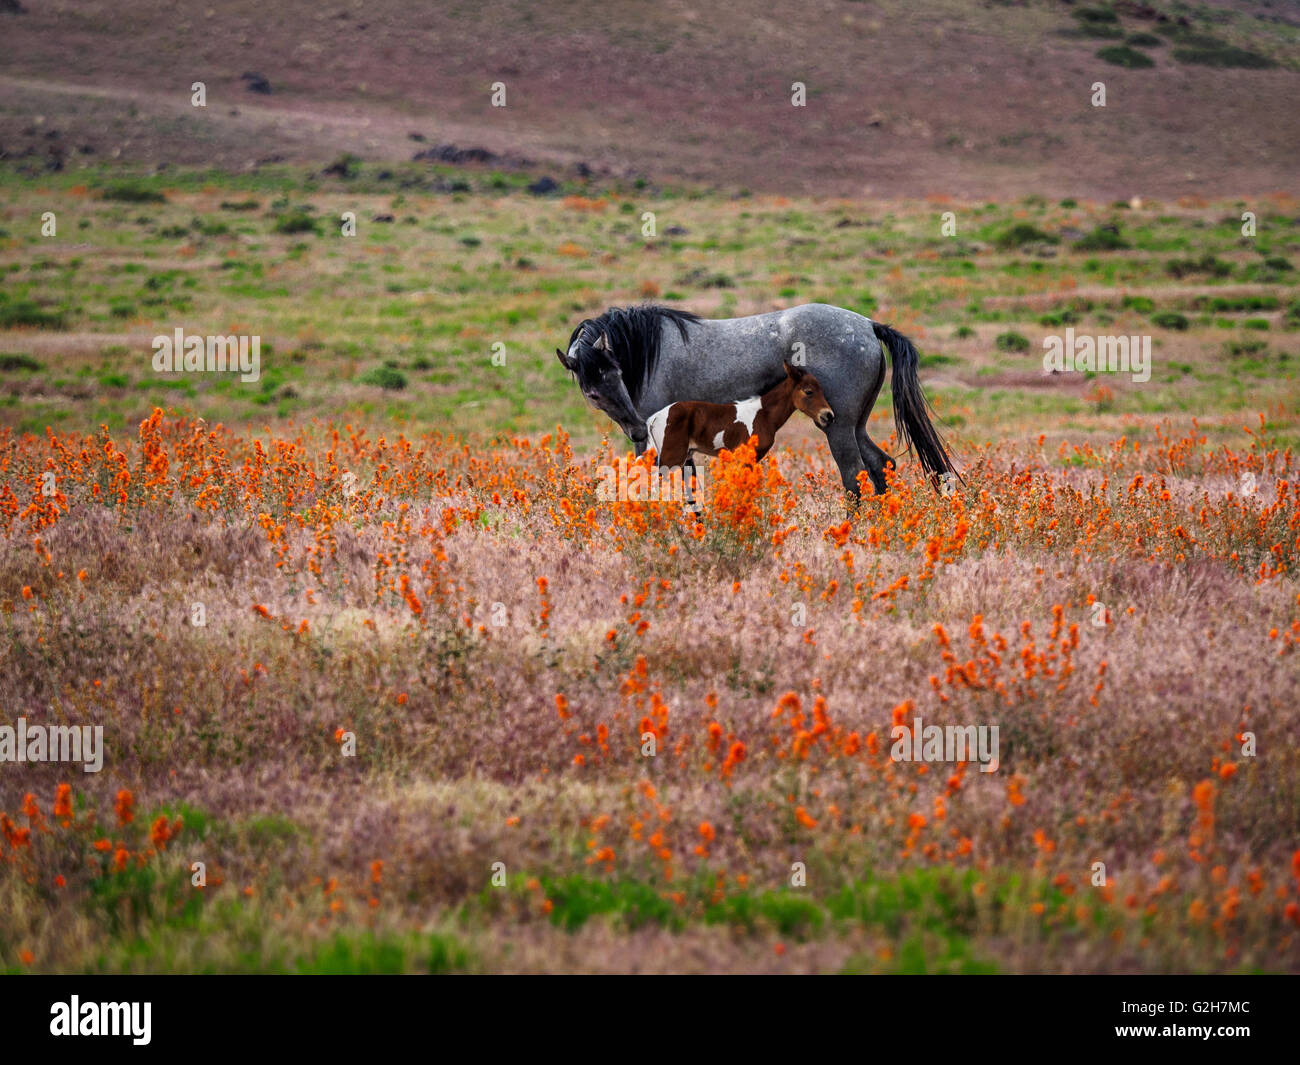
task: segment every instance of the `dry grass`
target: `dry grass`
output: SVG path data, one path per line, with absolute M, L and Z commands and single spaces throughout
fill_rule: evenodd
M 273 439 L 152 415 L 134 439 L 65 436 L 0 438 L 2 705 L 32 721 L 104 725 L 107 767 L 99 777 L 53 765 L 6 767 L 0 786 L 6 836 L 0 868 L 0 967 L 45 969 L 900 970 L 1293 970 L 1300 967 L 1300 765 L 1297 761 L 1300 515 L 1293 458 L 1256 426 L 1235 451 L 1172 428 L 1150 445 L 1046 449 L 1044 437 L 964 449 L 965 486 L 937 497 L 905 467 L 891 491 L 846 520 L 824 448 L 779 449 L 757 470 L 739 453 L 716 462 L 701 524 L 672 504 L 598 501 L 598 469 L 613 453 L 573 454 L 562 432 L 473 451 L 435 435 L 384 440 L 317 425 Z M 913 719 L 1000 727 L 999 769 L 892 761 L 890 728 Z M 207 887 L 190 886 L 191 862 L 206 862 Z M 64 781 L 76 806 L 52 807 Z M 43 472 L 54 472 L 57 495 L 41 494 Z

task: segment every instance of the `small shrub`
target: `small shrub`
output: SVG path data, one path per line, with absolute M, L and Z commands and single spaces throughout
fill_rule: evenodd
M 1265 295 L 1247 295 L 1232 297 L 1223 296 L 1217 297 L 1200 297 L 1194 303 L 1195 309 L 1216 312 L 1275 310 L 1279 307 L 1279 301 L 1277 297 Z
M 387 390 L 402 390 L 406 388 L 407 382 L 405 375 L 395 368 L 387 366 L 380 366 L 372 369 L 360 377 L 360 382 L 364 384 L 375 385 Z
M 1082 23 L 1089 24 L 1118 24 L 1118 15 L 1114 10 L 1104 7 L 1085 7 L 1073 12 L 1073 17 Z
M 278 216 L 274 228 L 277 233 L 286 234 L 310 233 L 318 235 L 319 229 L 317 221 L 308 214 L 305 209 L 297 209 Z
M 42 368 L 41 364 L 30 355 L 19 353 L 0 353 L 0 372 L 9 372 L 19 370 L 25 370 L 36 371 Z
M 120 182 L 109 186 L 101 192 L 101 199 L 109 201 L 138 204 L 143 203 L 166 203 L 166 198 L 162 193 L 137 183 L 129 182 Z
M 1184 315 L 1173 311 L 1163 311 L 1152 315 L 1151 319 L 1154 324 L 1162 328 L 1184 331 L 1189 327 L 1189 321 Z
M 1207 253 L 1199 259 L 1179 259 L 1169 260 L 1166 264 L 1166 272 L 1171 276 L 1178 279 L 1195 274 L 1199 274 L 1216 277 L 1225 277 L 1231 274 L 1232 265 Z
M 1125 45 L 1117 45 L 1103 48 L 1097 51 L 1096 56 L 1109 63 L 1128 69 L 1140 69 L 1154 67 L 1155 63 L 1147 54 Z
M 1270 69 L 1277 65 L 1272 59 L 1258 53 L 1221 43 L 1209 46 L 1183 47 L 1173 49 L 1174 58 L 1186 64 L 1203 65 L 1223 69 L 1233 68 L 1242 69 Z
M 1074 247 L 1079 250 L 1096 251 L 1122 250 L 1130 247 L 1129 243 L 1123 239 L 1118 226 L 1114 224 L 1100 224 L 1090 232 L 1075 242 Z
M 1259 355 L 1268 349 L 1265 341 L 1229 341 L 1224 344 L 1225 355 L 1232 358 Z
M 997 349 L 1008 352 L 1024 352 L 1030 349 L 1030 341 L 1023 335 L 1013 331 L 1009 331 L 998 335 L 995 341 Z
M 996 246 L 1004 250 L 1009 250 L 1035 243 L 1045 243 L 1054 244 L 1059 242 L 1057 238 L 1028 223 L 1016 223 L 998 236 L 995 240 Z
M 47 310 L 31 300 L 20 299 L 9 302 L 0 302 L 0 328 L 30 327 L 53 330 L 62 330 L 67 327 L 64 313 L 60 311 Z

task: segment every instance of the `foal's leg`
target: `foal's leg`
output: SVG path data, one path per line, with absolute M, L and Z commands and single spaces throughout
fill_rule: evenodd
M 701 503 L 695 496 L 691 486 L 692 480 L 698 475 L 694 462 L 694 451 L 688 453 L 682 470 L 683 476 L 683 483 L 685 510 L 698 515 L 702 509 Z

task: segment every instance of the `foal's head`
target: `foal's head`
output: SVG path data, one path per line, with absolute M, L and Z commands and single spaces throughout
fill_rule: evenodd
M 834 420 L 835 415 L 824 395 L 821 386 L 813 374 L 786 361 L 785 368 L 795 408 L 809 416 L 820 429 L 827 430 Z

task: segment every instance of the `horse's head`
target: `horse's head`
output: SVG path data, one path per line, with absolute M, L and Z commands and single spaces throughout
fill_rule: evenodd
M 814 375 L 802 368 L 785 361 L 785 370 L 793 388 L 793 401 L 796 408 L 809 416 L 820 429 L 827 430 L 834 420 L 835 415 L 825 396 L 819 383 Z
M 614 351 L 607 331 L 599 328 L 597 323 L 587 319 L 575 330 L 567 353 L 557 349 L 557 358 L 567 371 L 574 373 L 584 397 L 589 403 L 615 421 L 634 444 L 639 455 L 645 448 L 649 436 L 644 419 L 638 414 L 628 391 L 622 367 Z

